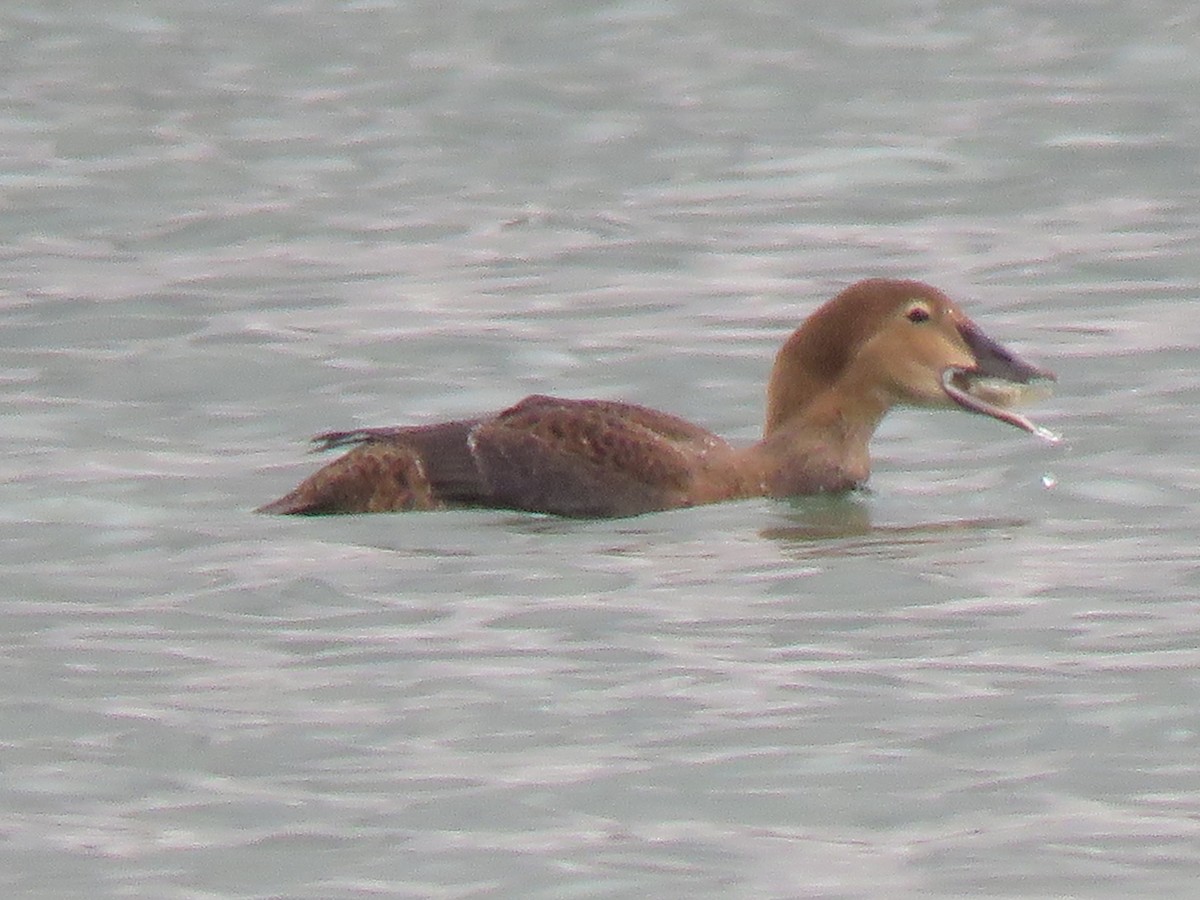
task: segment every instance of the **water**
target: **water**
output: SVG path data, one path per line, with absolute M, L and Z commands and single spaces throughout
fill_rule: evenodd
M 0 13 L 5 112 L 0 116 L 0 386 L 4 401 L 0 542 L 0 882 L 13 897 L 1190 897 L 1200 872 L 1200 653 L 1196 427 L 1200 210 L 1200 17 L 1189 4 L 1095 5 L 670 3 L 210 3 L 7 4 Z M 1059 373 L 1057 392 L 1029 413 L 1060 445 L 966 414 L 899 412 L 877 434 L 872 491 L 849 498 L 744 502 L 615 521 L 583 522 L 487 511 L 290 521 L 249 514 L 314 468 L 303 440 L 324 429 L 429 421 L 497 408 L 533 391 L 622 398 L 672 410 L 742 441 L 757 435 L 768 363 L 783 335 L 822 298 L 871 273 L 924 278 L 954 294 L 989 333 Z

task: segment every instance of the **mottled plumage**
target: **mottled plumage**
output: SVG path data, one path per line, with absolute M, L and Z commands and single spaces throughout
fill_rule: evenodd
M 317 450 L 352 448 L 313 474 L 287 495 L 260 508 L 263 513 L 327 514 L 476 506 L 529 510 L 572 516 L 620 516 L 752 496 L 787 496 L 848 489 L 862 484 L 869 475 L 868 442 L 883 415 L 893 406 L 961 407 L 1033 431 L 1032 423 L 1000 404 L 996 391 L 975 390 L 978 378 L 1020 384 L 1054 375 L 1023 361 L 988 338 L 944 294 L 921 282 L 874 279 L 852 285 L 812 314 L 779 350 L 769 384 L 764 439 L 748 447 L 734 448 L 717 435 L 677 417 L 638 405 L 606 400 L 572 400 L 534 395 L 494 415 L 430 425 L 326 433 L 316 438 Z

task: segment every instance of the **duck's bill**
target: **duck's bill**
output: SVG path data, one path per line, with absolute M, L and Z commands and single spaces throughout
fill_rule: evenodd
M 944 391 L 953 401 L 966 410 L 989 416 L 1035 434 L 1044 435 L 1045 430 L 1011 408 L 1021 403 L 1047 396 L 1050 391 L 1044 383 L 1032 384 L 1020 384 L 986 376 L 964 369 L 950 368 L 943 373 L 942 382 Z
M 1028 363 L 985 335 L 978 327 L 968 320 L 959 324 L 959 330 L 976 359 L 976 365 L 971 368 L 950 367 L 943 372 L 942 385 L 947 396 L 962 408 L 1002 421 L 1048 440 L 1057 441 L 1057 436 L 1012 409 L 1015 405 L 1047 396 L 1050 392 L 1049 383 L 1056 379 L 1051 371 Z

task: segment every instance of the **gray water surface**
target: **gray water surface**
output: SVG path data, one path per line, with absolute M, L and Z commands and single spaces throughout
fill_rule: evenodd
M 0 396 L 0 641 L 0 883 L 9 897 L 269 898 L 432 897 L 1193 897 L 1200 872 L 1200 538 L 1195 411 L 1200 400 L 1200 16 L 1190 4 L 683 3 L 148 2 L 4 4 L 0 17 Z M 761 428 L 763 383 L 778 343 L 820 301 L 867 274 L 924 278 L 953 294 L 990 334 L 1059 372 L 1057 393 L 1030 413 L 1066 438 L 1058 447 L 967 414 L 899 411 L 878 432 L 870 492 L 789 502 L 760 500 L 611 521 L 572 521 L 492 510 L 297 520 L 251 514 L 318 466 L 303 441 L 320 430 L 430 421 L 500 408 L 533 391 L 625 399 L 667 409 L 746 442 Z

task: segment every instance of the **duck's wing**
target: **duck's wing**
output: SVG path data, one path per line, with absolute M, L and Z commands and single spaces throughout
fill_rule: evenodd
M 469 435 L 472 453 L 489 491 L 483 504 L 573 516 L 623 516 L 688 505 L 699 456 L 708 450 L 726 446 L 717 436 L 682 419 L 638 405 L 610 401 L 568 400 L 536 395 L 477 425 Z
M 475 506 L 526 510 L 569 516 L 624 516 L 691 504 L 693 482 L 705 452 L 728 447 L 717 436 L 682 419 L 641 406 L 610 401 L 570 400 L 534 395 L 492 417 L 421 426 L 330 432 L 313 439 L 318 450 L 352 448 L 316 472 L 289 494 L 260 508 L 261 513 L 318 514 L 433 509 L 449 506 Z
M 324 466 L 286 495 L 256 510 L 263 513 L 319 515 L 324 514 L 433 509 L 455 503 L 474 503 L 488 492 L 469 448 L 468 436 L 480 419 L 417 426 L 324 433 L 313 439 L 316 451 L 351 447 L 351 451 Z

